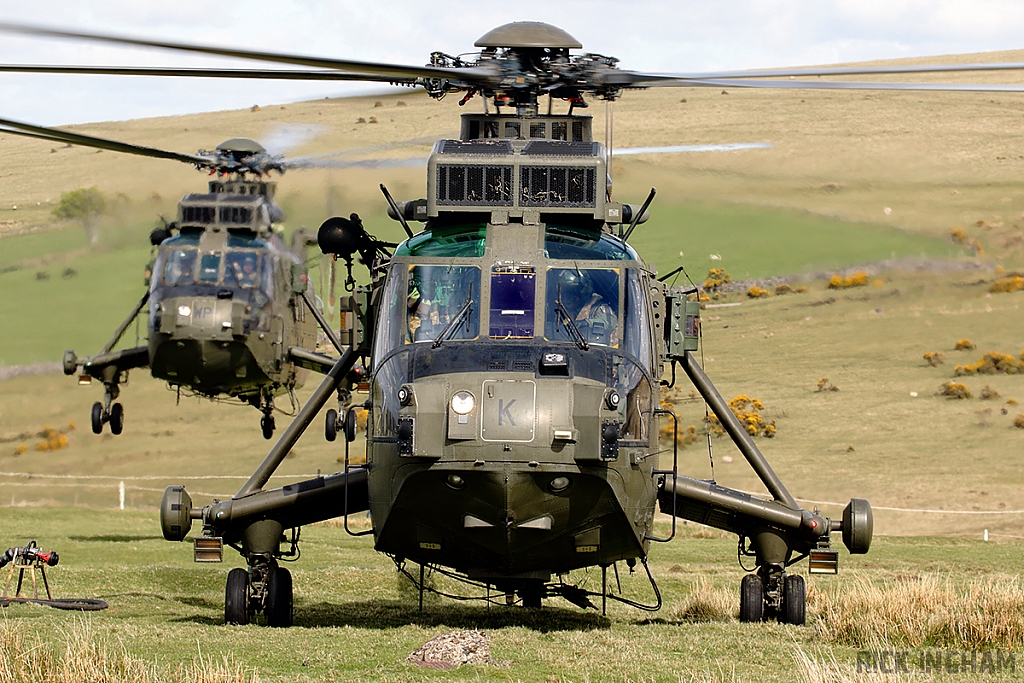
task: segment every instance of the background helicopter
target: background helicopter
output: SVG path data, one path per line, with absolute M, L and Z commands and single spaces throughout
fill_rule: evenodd
M 466 115 L 461 140 L 439 142 L 431 159 L 427 200 L 392 206 L 396 218 L 427 218 L 427 229 L 397 250 L 387 277 L 367 294 L 365 344 L 346 353 L 236 498 L 195 511 L 182 488 L 167 491 L 162 517 L 166 538 L 184 538 L 193 518 L 204 520 L 204 537 L 197 540 L 197 559 L 219 553 L 222 541 L 237 544 L 251 568 L 229 576 L 226 609 L 228 621 L 248 619 L 250 607 L 265 608 L 271 625 L 291 623 L 291 577 L 277 565 L 282 529 L 370 507 L 378 549 L 425 564 L 448 566 L 537 606 L 545 594 L 579 595 L 544 582 L 552 572 L 647 557 L 655 499 L 676 515 L 731 530 L 748 539 L 759 570 L 743 581 L 740 612 L 745 621 L 759 620 L 768 608 L 787 621 L 803 621 L 803 580 L 784 572 L 790 561 L 811 554 L 812 572 L 836 570 L 828 534 L 841 530 L 851 552 L 865 552 L 870 542 L 870 506 L 852 501 L 840 523 L 800 508 L 747 438 L 691 354 L 699 337 L 698 315 L 682 294 L 654 281 L 626 242 L 647 209 L 609 202 L 603 184 L 605 157 L 591 138 L 587 117 L 538 114 L 537 95 L 543 91 L 568 99 L 574 109 L 584 93 L 614 99 L 623 88 L 656 85 L 731 85 L 785 87 L 992 89 L 988 86 L 750 81 L 754 74 L 657 75 L 618 71 L 610 58 L 568 56 L 579 43 L 551 26 L 519 24 L 501 28 L 477 42 L 484 49 L 476 63 L 435 54 L 420 83 L 438 97 L 451 90 L 482 91 L 500 112 Z M 652 386 L 661 377 L 661 361 L 681 362 L 775 499 L 762 499 L 653 468 L 650 421 L 655 414 Z M 361 350 L 375 355 L 368 468 L 261 493 L 271 471 L 330 396 Z M 590 276 L 590 296 L 599 292 L 615 315 L 617 336 L 596 333 L 568 308 L 571 274 Z M 337 219 L 322 228 L 321 248 L 347 256 L 366 233 Z M 903 72 L 908 69 L 774 70 L 772 76 Z M 380 65 L 378 78 L 415 73 L 417 68 Z M 519 307 L 496 305 L 508 291 L 519 294 Z M 444 304 L 436 323 L 422 302 Z M 625 481 L 608 492 L 596 479 Z M 373 64 L 347 62 L 354 69 L 373 71 Z M 515 106 L 515 115 L 501 115 L 500 106 Z M 544 390 L 527 399 L 528 384 Z M 580 515 L 556 520 L 563 509 Z M 209 49 L 249 57 L 257 54 Z M 451 80 L 431 82 L 440 72 Z
M 71 349 L 64 354 L 63 371 L 70 376 L 81 370 L 80 384 L 99 378 L 105 388 L 103 402 L 94 403 L 91 413 L 92 431 L 99 434 L 107 423 L 113 435 L 123 432 L 124 411 L 117 399 L 130 369 L 149 367 L 154 378 L 165 380 L 173 387 L 209 398 L 227 396 L 252 405 L 262 411 L 261 430 L 268 440 L 275 430 L 274 397 L 289 394 L 304 383 L 306 368 L 326 372 L 334 360 L 316 352 L 318 319 L 327 330 L 306 274 L 306 248 L 313 242 L 303 230 L 293 232 L 290 247 L 285 246 L 279 226 L 285 214 L 274 201 L 275 183 L 266 178 L 272 171 L 283 172 L 290 162 L 268 154 L 258 142 L 240 137 L 227 140 L 211 151 L 189 156 L 0 118 L 1 132 L 188 163 L 213 175 L 207 192 L 183 196 L 176 220 L 150 233 L 155 256 L 147 267 L 147 291 L 98 354 L 81 360 Z M 142 312 L 148 313 L 147 345 L 115 350 L 124 333 Z

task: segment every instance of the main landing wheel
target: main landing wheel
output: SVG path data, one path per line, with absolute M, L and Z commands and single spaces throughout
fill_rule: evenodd
M 234 568 L 229 573 L 227 577 L 225 596 L 225 623 L 231 625 L 245 625 L 249 623 L 249 575 L 247 570 L 242 568 Z
M 542 600 L 544 593 L 544 582 L 539 580 L 527 580 L 519 591 L 522 601 L 523 608 L 538 609 L 542 607 Z
M 740 614 L 739 619 L 743 623 L 762 622 L 764 615 L 764 588 L 761 578 L 755 574 L 746 574 L 741 581 Z
M 779 616 L 781 622 L 796 625 L 804 625 L 806 621 L 806 590 L 804 577 L 799 575 L 785 576 L 784 582 L 782 609 Z
M 123 411 L 123 406 L 119 403 L 114 403 L 111 407 L 109 418 L 109 422 L 111 431 L 114 435 L 118 435 L 122 433 L 124 416 Z
M 338 415 L 337 411 L 333 409 L 329 409 L 326 414 L 325 429 L 325 437 L 328 442 L 332 442 L 336 441 L 338 421 Z
M 263 437 L 267 440 L 271 439 L 275 430 L 276 425 L 273 415 L 265 415 L 260 422 Z
M 103 429 L 103 405 L 99 401 L 93 404 L 91 412 L 91 426 L 94 434 L 101 434 Z
M 267 599 L 265 612 L 268 625 L 272 627 L 284 628 L 289 627 L 293 624 L 293 602 L 292 579 L 290 572 L 286 568 L 276 567 L 272 572 L 269 579 L 267 589 Z

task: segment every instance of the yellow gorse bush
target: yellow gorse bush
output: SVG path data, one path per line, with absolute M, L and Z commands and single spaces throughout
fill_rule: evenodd
M 972 350 L 977 346 L 970 340 L 965 338 L 957 341 L 955 345 L 954 350 Z
M 728 274 L 724 268 L 711 268 L 702 286 L 705 291 L 717 296 L 719 290 L 721 286 L 732 281 L 731 275 Z
M 990 286 L 990 292 L 995 293 L 1007 293 L 1024 290 L 1024 277 L 1017 275 L 999 279 L 994 282 Z
M 697 441 L 701 436 L 695 425 L 690 425 L 684 428 L 680 425 L 676 434 L 675 432 L 676 441 L 680 446 L 684 447 Z M 678 388 L 673 390 L 662 386 L 660 393 L 659 404 L 662 409 L 675 412 L 675 402 L 681 398 L 681 394 Z M 666 417 L 662 422 L 659 429 L 660 438 L 671 442 L 675 430 L 674 421 Z
M 972 395 L 969 389 L 964 384 L 955 382 L 948 380 L 940 386 L 939 393 L 941 395 L 956 399 L 969 399 Z
M 868 286 L 868 274 L 862 271 L 845 278 L 840 275 L 834 275 L 830 278 L 829 289 L 838 289 L 863 286 Z
M 1024 360 L 1020 360 L 1011 355 L 998 352 L 988 352 L 980 359 L 974 363 L 955 366 L 954 371 L 955 376 L 982 374 L 1016 374 L 1024 372 Z
M 729 403 L 729 407 L 747 432 L 752 436 L 763 436 L 767 438 L 773 438 L 777 431 L 774 420 L 767 424 L 759 412 L 764 410 L 764 405 L 760 400 L 744 395 L 740 395 L 733 398 Z M 708 416 L 709 428 L 717 437 L 725 435 L 725 430 L 717 416 L 712 414 Z
M 939 365 L 943 363 L 942 359 L 943 355 L 940 351 L 933 351 L 931 352 L 927 352 L 923 354 L 923 358 L 930 366 L 934 367 Z
M 67 447 L 69 444 L 68 439 L 66 434 L 52 427 L 44 427 L 39 435 L 43 439 L 36 443 L 34 447 L 36 451 L 55 451 Z
M 752 299 L 765 298 L 771 296 L 771 292 L 767 290 L 754 285 L 749 288 L 747 292 L 747 296 Z

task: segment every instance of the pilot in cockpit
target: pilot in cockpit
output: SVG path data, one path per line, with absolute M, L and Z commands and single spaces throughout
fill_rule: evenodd
M 613 346 L 618 343 L 617 318 L 614 309 L 602 295 L 595 291 L 590 275 L 586 272 L 573 269 L 565 269 L 559 275 L 556 295 L 561 297 L 562 304 L 586 340 L 592 343 Z

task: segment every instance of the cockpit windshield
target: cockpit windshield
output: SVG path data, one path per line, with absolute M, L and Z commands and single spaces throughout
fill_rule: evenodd
M 545 337 L 550 340 L 565 341 L 576 341 L 576 330 L 587 343 L 608 346 L 617 347 L 619 342 L 618 324 L 619 318 L 619 269 L 550 268 L 547 272 L 546 281 Z M 559 313 L 559 308 L 564 309 L 564 314 Z
M 201 253 L 195 248 L 173 246 L 164 249 L 162 256 L 163 265 L 161 279 L 162 284 L 170 286 L 201 284 L 221 285 L 232 288 L 253 289 L 261 284 L 261 270 L 269 270 L 269 265 L 261 269 L 259 252 L 254 250 L 230 250 L 223 254 L 219 251 L 206 253 Z M 267 288 L 272 294 L 272 284 Z
M 407 316 L 406 343 L 433 341 L 444 331 L 446 340 L 473 339 L 479 335 L 480 268 L 472 266 L 430 265 L 409 266 L 406 304 Z M 454 326 L 446 331 L 450 324 Z
M 499 339 L 520 338 L 532 338 L 534 334 L 536 272 L 533 266 L 499 266 L 492 269 L 490 296 L 490 337 Z
M 223 283 L 247 289 L 255 287 L 259 279 L 258 254 L 254 251 L 231 251 L 224 257 L 224 270 Z
M 196 263 L 198 256 L 197 249 L 181 248 L 170 248 L 165 252 L 165 256 L 162 277 L 163 284 L 172 286 L 193 283 L 195 276 Z

